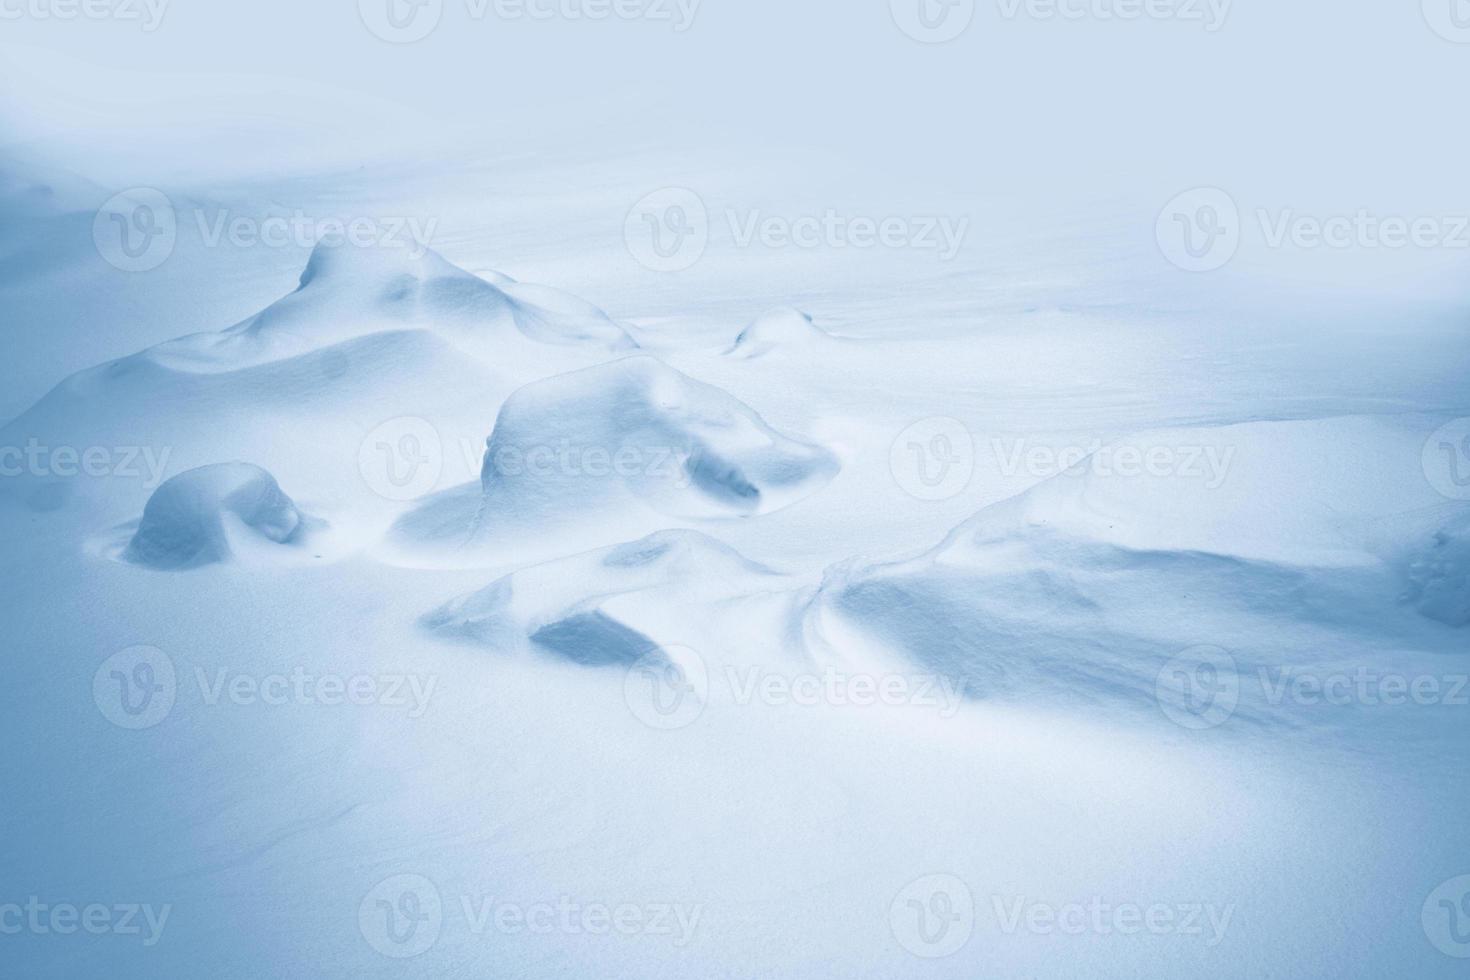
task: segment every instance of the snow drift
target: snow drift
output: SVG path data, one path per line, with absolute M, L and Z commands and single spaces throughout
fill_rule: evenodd
M 35 509 L 53 509 L 87 499 L 104 527 L 136 513 L 164 477 L 225 459 L 251 459 L 306 494 L 343 500 L 344 506 L 373 509 L 383 503 L 357 475 L 359 448 L 369 432 L 388 419 L 407 417 L 427 419 L 441 434 L 444 477 L 433 490 L 453 486 L 478 474 L 480 441 L 502 400 L 515 389 L 539 378 L 596 365 L 633 344 L 624 331 L 591 305 L 544 287 L 492 283 L 455 267 L 430 250 L 418 255 L 406 248 L 320 244 L 312 253 L 296 291 L 225 330 L 193 334 L 75 373 L 0 430 L 0 446 L 101 448 L 118 458 L 157 461 L 138 477 L 114 468 L 98 478 L 30 474 L 0 483 L 0 493 Z
M 665 531 L 628 543 L 521 569 L 501 578 L 484 589 L 452 601 L 425 616 L 421 623 L 437 634 L 503 650 L 528 645 L 583 665 L 628 664 L 666 642 L 681 642 L 709 634 L 714 623 L 734 612 L 731 603 L 753 596 L 778 590 L 786 580 L 778 573 L 750 561 L 717 540 L 693 531 Z
M 124 556 L 134 563 L 160 569 L 182 569 L 224 561 L 233 555 L 232 535 L 280 545 L 295 541 L 304 528 L 304 517 L 269 472 L 248 463 L 232 462 L 196 468 L 166 481 L 151 497 Z
M 780 349 L 798 349 L 823 345 L 835 345 L 839 341 L 815 325 L 810 315 L 793 307 L 781 307 L 762 314 L 738 335 L 728 354 L 742 358 L 756 358 Z
M 390 245 L 362 246 L 323 241 L 314 248 L 295 291 L 260 312 L 223 331 L 189 336 L 157 346 L 149 354 L 161 364 L 196 371 L 229 370 L 287 357 L 370 334 L 413 327 L 425 328 L 498 364 L 513 356 L 534 356 L 536 344 L 583 346 L 611 352 L 636 347 L 630 336 L 597 307 L 548 287 L 520 285 L 504 276 L 496 284 L 457 267 L 432 250 Z
M 1424 616 L 1450 626 L 1459 627 L 1470 625 L 1470 512 L 1456 517 L 1434 532 L 1427 547 L 1414 556 L 1408 569 L 1410 586 L 1405 598 Z
M 1418 462 L 1423 436 L 1434 423 L 1412 419 L 1350 417 L 1146 432 L 1130 437 L 1016 497 L 984 509 L 954 529 L 938 546 L 915 558 L 891 563 L 844 562 L 830 568 L 806 618 L 813 644 L 844 656 L 897 657 L 962 681 L 973 698 L 1096 704 L 1126 702 L 1152 711 L 1160 667 L 1192 645 L 1211 645 L 1232 651 L 1245 677 L 1258 665 L 1311 664 L 1325 658 L 1372 663 L 1405 629 L 1395 562 L 1412 549 L 1447 506 L 1423 477 Z M 1425 615 L 1454 626 L 1466 620 L 1466 509 L 1439 530 L 1411 566 L 1408 600 Z M 1146 460 L 1157 448 L 1172 467 L 1124 467 L 1123 459 Z M 1289 635 L 1265 625 L 1287 617 L 1295 624 Z M 1241 715 L 1265 717 L 1263 705 L 1242 704 Z
M 527 385 L 506 400 L 488 440 L 479 483 L 433 499 L 398 524 L 399 540 L 409 544 L 495 550 L 576 530 L 584 543 L 589 535 L 609 543 L 666 527 L 669 522 L 749 517 L 783 509 L 822 487 L 838 470 L 838 461 L 827 449 L 777 432 L 747 406 L 719 388 L 701 383 L 648 356 L 635 356 Z

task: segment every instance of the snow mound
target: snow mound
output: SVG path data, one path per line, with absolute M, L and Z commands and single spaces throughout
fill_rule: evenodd
M 569 497 L 583 503 L 632 492 L 665 514 L 693 517 L 759 514 L 782 508 L 818 488 L 837 471 L 836 459 L 823 449 L 779 434 L 749 408 L 719 388 L 696 381 L 650 357 L 634 357 L 535 383 L 513 394 L 501 410 L 487 448 L 481 476 L 482 491 L 489 500 L 508 496 Z M 557 448 L 557 463 L 539 466 L 549 455 L 543 450 Z M 609 454 L 610 466 L 602 465 L 600 450 Z
M 622 329 L 589 304 L 546 288 L 492 283 L 455 267 L 433 252 L 323 244 L 315 249 L 294 292 L 226 330 L 188 335 L 73 374 L 0 430 L 0 446 L 116 447 L 158 463 L 146 468 L 147 481 L 110 471 L 104 478 L 55 478 L 42 474 L 0 481 L 0 499 L 36 509 L 93 504 L 100 528 L 135 516 L 164 477 L 223 459 L 249 459 L 265 467 L 299 492 L 362 512 L 381 532 L 401 511 L 359 476 L 359 449 L 373 428 L 393 419 L 422 419 L 436 430 L 442 475 L 423 495 L 477 478 L 485 432 L 506 395 L 533 381 L 604 362 L 632 343 Z
M 503 650 L 523 643 L 585 666 L 633 663 L 661 644 L 706 627 L 721 614 L 712 608 L 744 595 L 774 590 L 783 579 L 778 573 L 747 560 L 723 543 L 695 531 L 663 531 L 637 541 L 528 567 L 499 579 L 487 588 L 451 601 L 423 618 L 422 624 L 437 634 Z M 671 614 L 681 610 L 689 617 L 687 623 L 676 625 L 680 617 Z
M 242 534 L 264 542 L 287 544 L 296 539 L 304 524 L 303 516 L 268 471 L 248 463 L 234 462 L 195 468 L 164 482 L 150 498 L 124 557 L 131 562 L 159 569 L 184 569 L 228 560 L 233 554 L 232 535 Z
M 1241 619 L 1293 614 L 1303 619 L 1302 634 L 1309 634 L 1329 596 L 1298 570 L 1268 563 L 1188 552 L 1135 552 L 1110 545 L 1074 541 L 1049 530 L 1018 531 L 959 551 L 952 544 L 909 561 L 886 565 L 842 564 L 829 571 L 807 612 L 807 633 L 816 650 L 881 663 L 906 662 L 955 681 L 970 698 L 1044 704 L 1126 704 L 1141 710 L 1152 709 L 1158 669 L 1181 650 L 1180 623 L 1186 623 L 1201 645 L 1237 635 Z M 1160 601 L 1168 602 L 1169 616 L 1159 616 Z
M 743 358 L 759 357 L 778 349 L 826 343 L 835 343 L 836 339 L 815 325 L 810 315 L 793 307 L 781 307 L 762 314 L 738 335 L 728 354 Z
M 1433 534 L 1431 544 L 1410 563 L 1408 574 L 1411 585 L 1406 598 L 1420 613 L 1429 618 L 1454 627 L 1470 626 L 1470 514 L 1463 514 L 1448 522 Z
M 314 248 L 295 291 L 256 314 L 220 332 L 191 335 L 153 347 L 147 355 L 162 364 L 182 370 L 207 371 L 232 370 L 300 354 L 375 333 L 415 329 L 425 329 L 498 364 L 511 357 L 535 358 L 538 345 L 581 346 L 605 352 L 628 350 L 636 346 L 629 334 L 595 306 L 550 288 L 517 284 L 504 277 L 498 284 L 453 265 L 433 250 L 418 246 L 381 244 L 369 246 L 324 242 Z
M 836 457 L 822 447 L 781 434 L 765 423 L 753 410 L 723 390 L 695 380 L 644 354 L 536 382 L 514 392 L 502 407 L 484 453 L 479 484 L 433 498 L 398 524 L 401 541 L 496 551 L 539 539 L 548 546 L 572 531 L 563 541 L 605 544 L 668 527 L 670 518 L 686 521 L 752 517 L 787 507 L 824 486 L 839 469 Z
M 1049 527 L 1072 537 L 1139 550 L 1190 551 L 1322 567 L 1359 566 L 1378 563 L 1387 537 L 1410 533 L 1398 525 L 1404 515 L 1439 508 L 1445 501 L 1425 478 L 1420 459 L 1425 438 L 1441 421 L 1421 416 L 1344 416 L 1321 419 L 1253 422 L 1209 427 L 1181 427 L 1140 432 L 1100 449 L 1019 496 L 982 512 L 956 538 L 1008 533 L 1015 526 Z M 1000 459 L 1002 465 L 1022 465 L 1020 443 L 1012 460 Z
M 1340 418 L 1164 430 L 1138 434 L 1007 501 L 985 508 L 917 558 L 891 563 L 846 562 L 829 569 L 806 614 L 806 629 L 814 644 L 847 657 L 899 658 L 963 682 L 970 697 L 1095 704 L 1125 702 L 1154 711 L 1159 670 L 1191 645 L 1231 648 L 1246 679 L 1258 664 L 1300 664 L 1328 654 L 1371 662 L 1403 627 L 1393 607 L 1393 570 L 1384 556 L 1400 553 L 1444 502 L 1424 478 L 1418 461 L 1424 435 L 1435 423 L 1373 418 Z M 1411 600 L 1427 615 L 1453 624 L 1467 619 L 1467 524 L 1448 524 L 1413 570 Z M 1241 715 L 1264 719 L 1282 707 L 1242 704 Z M 1147 460 L 1149 449 L 1159 449 L 1154 472 L 1134 472 L 1133 459 Z M 1266 625 L 1285 620 L 1295 624 L 1289 635 Z M 1248 635 L 1250 649 L 1236 647 Z

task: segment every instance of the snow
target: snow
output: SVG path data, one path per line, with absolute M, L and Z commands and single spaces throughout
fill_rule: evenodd
M 1410 586 L 1406 597 L 1425 616 L 1454 627 L 1470 626 L 1470 516 L 1462 514 L 1435 531 L 1429 544 L 1415 555 L 1408 571 Z
M 303 529 L 303 516 L 268 472 L 250 464 L 235 462 L 195 468 L 168 480 L 151 496 L 126 552 L 127 560 L 159 569 L 178 569 L 227 560 L 233 555 L 229 525 L 237 522 L 241 531 L 278 544 L 290 543 Z
M 472 26 L 339 73 L 305 32 L 241 16 L 239 47 L 280 77 L 225 79 L 112 70 L 107 35 L 77 33 L 88 66 L 58 59 L 59 89 L 6 92 L 16 140 L 0 149 L 0 530 L 8 696 L 0 765 L 0 975 L 23 977 L 1047 977 L 1459 977 L 1464 969 L 1449 921 L 1470 864 L 1465 748 L 1470 730 L 1470 402 L 1466 271 L 1456 255 L 1295 255 L 1250 248 L 1215 274 L 1169 266 L 1152 237 L 1161 204 L 1193 181 L 1307 210 L 1386 162 L 1359 144 L 1375 104 L 1396 107 L 1377 144 L 1446 139 L 1425 93 L 1457 93 L 1451 50 L 1430 49 L 1393 100 L 1356 72 L 1331 106 L 1243 96 L 1236 49 L 1162 33 L 1067 33 L 1060 70 L 1041 57 L 1040 21 L 938 47 L 889 46 L 887 12 L 836 43 L 807 11 L 753 3 L 707 15 L 672 61 L 629 24 L 624 47 L 538 23 Z M 972 218 L 956 256 L 915 249 L 773 247 L 730 230 L 827 212 Z M 110 266 L 91 238 L 98 208 L 129 184 L 155 183 L 180 213 L 174 254 L 148 272 Z M 674 274 L 642 266 L 625 239 L 629 210 L 658 187 L 697 187 L 711 231 L 700 261 Z M 253 221 L 297 213 L 412 219 L 431 241 L 211 244 L 206 228 L 220 213 Z M 154 933 L 3 932 L 31 898 L 53 905 L 149 906 Z M 698 96 L 682 128 L 605 80 L 639 64 Z M 564 905 L 667 911 L 668 930 L 574 928 L 555 916 Z M 1462 183 L 1462 155 L 1436 143 L 1397 206 Z M 184 96 L 223 92 L 251 107 L 247 120 L 195 129 Z M 1123 128 L 1100 103 L 1133 93 L 1166 118 Z M 974 99 L 963 72 L 1005 69 L 1007 99 Z M 233 57 L 180 11 L 167 24 L 211 59 Z M 1169 928 L 1124 931 L 1104 908 L 1168 913 Z M 951 949 L 927 941 L 917 912 L 959 917 Z M 873 56 L 835 99 L 831 72 L 848 47 Z M 545 88 L 574 88 L 588 120 L 544 111 Z M 715 98 L 747 106 L 749 128 L 716 134 Z M 501 907 L 552 909 L 552 928 L 509 927 Z M 384 927 L 414 913 L 433 927 L 408 947 Z M 1316 51 L 1291 33 L 1271 33 L 1272 57 Z M 14 62 L 16 80 L 46 72 L 40 47 Z M 455 75 L 483 62 L 502 84 L 474 87 Z M 336 97 L 353 77 L 384 99 Z M 1319 155 L 1280 134 L 1330 141 Z
M 831 340 L 830 336 L 816 326 L 809 315 L 797 309 L 788 307 L 765 312 L 743 330 L 735 340 L 730 353 L 736 357 L 751 358 L 796 346 L 813 344 Z
M 674 522 L 752 517 L 782 509 L 819 490 L 840 469 L 837 459 L 822 447 L 775 431 L 751 409 L 720 389 L 696 381 L 647 355 L 636 355 L 530 384 L 511 394 L 501 406 L 486 447 L 478 486 L 452 490 L 421 505 L 395 526 L 396 544 L 406 552 L 446 553 L 463 562 L 482 555 L 559 546 L 578 540 L 595 545 L 646 534 Z

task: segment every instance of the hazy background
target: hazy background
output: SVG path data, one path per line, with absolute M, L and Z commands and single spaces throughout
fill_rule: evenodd
M 161 188 L 179 205 L 421 217 L 437 222 L 433 245 L 453 261 L 564 287 L 625 318 L 702 314 L 732 329 L 773 302 L 799 302 L 859 333 L 919 315 L 925 295 L 970 296 L 977 330 L 986 317 L 1057 302 L 1177 313 L 1179 329 L 1212 332 L 1279 320 L 1284 330 L 1366 323 L 1411 337 L 1470 325 L 1470 249 L 1267 249 L 1254 212 L 1441 218 L 1470 214 L 1464 178 L 1470 135 L 1463 123 L 1470 45 L 1445 40 L 1429 24 L 1456 0 L 1346 6 L 1321 0 L 1237 0 L 1222 8 L 1189 1 L 1202 20 L 1103 19 L 1115 0 L 1070 0 L 1081 19 L 1006 16 L 1010 0 L 981 0 L 966 31 L 946 44 L 922 44 L 900 30 L 887 0 L 702 0 L 687 31 L 665 21 L 471 18 L 466 0 L 444 0 L 439 28 L 418 43 L 388 44 L 368 30 L 355 0 L 171 1 L 153 32 L 136 21 L 40 18 L 11 3 L 0 36 L 0 178 L 50 187 L 53 209 L 39 216 L 0 196 L 0 264 L 0 334 L 11 356 L 0 372 L 0 419 L 16 414 L 67 373 L 185 332 L 224 327 L 291 289 L 306 256 L 295 249 L 197 249 L 182 230 L 177 257 L 147 276 L 121 273 L 100 262 L 90 241 L 91 215 L 111 194 L 136 185 Z M 777 214 L 949 215 L 972 222 L 963 253 L 952 263 L 890 252 L 725 250 L 716 234 L 702 263 L 674 275 L 643 269 L 623 247 L 623 218 L 644 194 L 667 185 L 697 188 L 715 216 L 728 206 Z M 1225 269 L 1204 275 L 1180 271 L 1158 253 L 1153 226 L 1166 201 L 1192 187 L 1222 187 L 1244 217 L 1240 255 Z M 159 285 L 195 300 L 159 309 Z
M 582 145 L 586 140 L 645 141 L 673 148 L 703 140 L 820 146 L 916 180 L 1051 195 L 1216 183 L 1305 205 L 1342 197 L 1355 206 L 1417 202 L 1464 207 L 1463 170 L 1470 138 L 1462 124 L 1470 50 L 1436 36 L 1415 3 L 1345 5 L 1325 0 L 1237 0 L 1213 34 L 1200 22 L 1006 19 L 999 0 L 980 1 L 969 30 L 946 45 L 919 44 L 898 30 L 885 0 L 703 0 L 689 31 L 647 21 L 471 21 L 462 0 L 447 0 L 440 28 L 421 42 L 392 46 L 369 33 L 352 1 L 257 0 L 248 4 L 174 0 L 152 34 L 133 23 L 19 19 L 4 24 L 5 136 L 11 140 L 64 140 L 92 151 L 76 163 L 102 176 L 169 168 L 221 169 L 423 154 L 439 141 L 514 147 L 529 133 Z

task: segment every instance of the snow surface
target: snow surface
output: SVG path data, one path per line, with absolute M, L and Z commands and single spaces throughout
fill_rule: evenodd
M 117 139 L 119 173 L 155 172 L 179 210 L 434 215 L 434 242 L 364 247 L 335 240 L 287 248 L 210 245 L 185 221 L 174 256 L 145 274 L 108 267 L 91 242 L 94 211 L 118 189 L 104 152 L 73 130 L 48 155 L 49 98 L 16 119 L 34 139 L 0 154 L 0 315 L 7 327 L 0 432 L 0 499 L 7 689 L 0 776 L 0 977 L 935 978 L 1457 977 L 1465 968 L 1429 927 L 1470 867 L 1470 689 L 1470 500 L 1431 469 L 1470 432 L 1470 296 L 1461 266 L 1307 273 L 1278 257 L 1196 277 L 1164 264 L 1151 237 L 1162 196 L 1078 206 L 1003 180 L 1004 195 L 954 194 L 852 154 L 783 144 L 646 146 L 589 125 L 564 143 L 501 127 L 492 147 L 386 163 L 336 142 L 378 143 L 374 122 L 335 117 L 318 138 L 267 113 L 220 134 L 228 154 L 173 121 Z M 715 228 L 705 258 L 677 275 L 640 267 L 622 239 L 628 209 L 653 187 L 697 185 L 710 205 L 974 215 L 973 237 L 953 262 L 914 252 L 743 248 Z M 1077 167 L 1063 150 L 1089 144 L 1120 166 L 1149 154 L 1092 128 L 1093 102 L 1045 87 L 1056 112 L 1015 166 Z M 6 903 L 169 907 L 162 933 L 8 931 Z M 497 926 L 496 908 L 565 904 L 677 908 L 689 931 Z M 1176 106 L 1169 145 L 1221 146 L 1192 96 L 1120 59 L 1117 83 Z M 1007 924 L 1016 901 L 1034 912 L 1125 906 L 1177 916 L 1161 930 Z M 958 431 L 972 438 L 964 481 L 943 496 L 907 467 L 915 449 L 952 453 Z M 952 138 L 912 91 L 886 153 L 908 155 L 924 134 Z M 447 70 L 427 48 L 371 84 L 411 86 Z M 573 84 L 534 39 L 520 86 Z M 935 957 L 914 913 L 950 919 L 963 943 Z M 783 69 L 776 97 L 804 104 L 800 126 L 832 124 Z M 272 132 L 309 165 L 256 165 Z M 871 74 L 905 77 L 941 60 L 926 48 Z M 400 944 L 383 925 L 418 916 L 427 945 Z M 312 61 L 291 33 L 255 53 Z M 832 45 L 796 46 L 780 64 L 797 73 Z M 160 82 L 97 71 L 140 101 Z M 1381 697 L 1395 681 L 1438 685 L 1420 700 Z M 851 121 L 871 144 L 876 103 L 858 99 Z M 996 153 L 940 160 L 952 177 Z M 1411 131 L 1422 102 L 1391 99 Z M 1031 48 L 990 45 L 1014 69 Z M 1202 49 L 1167 43 L 1180 71 Z

